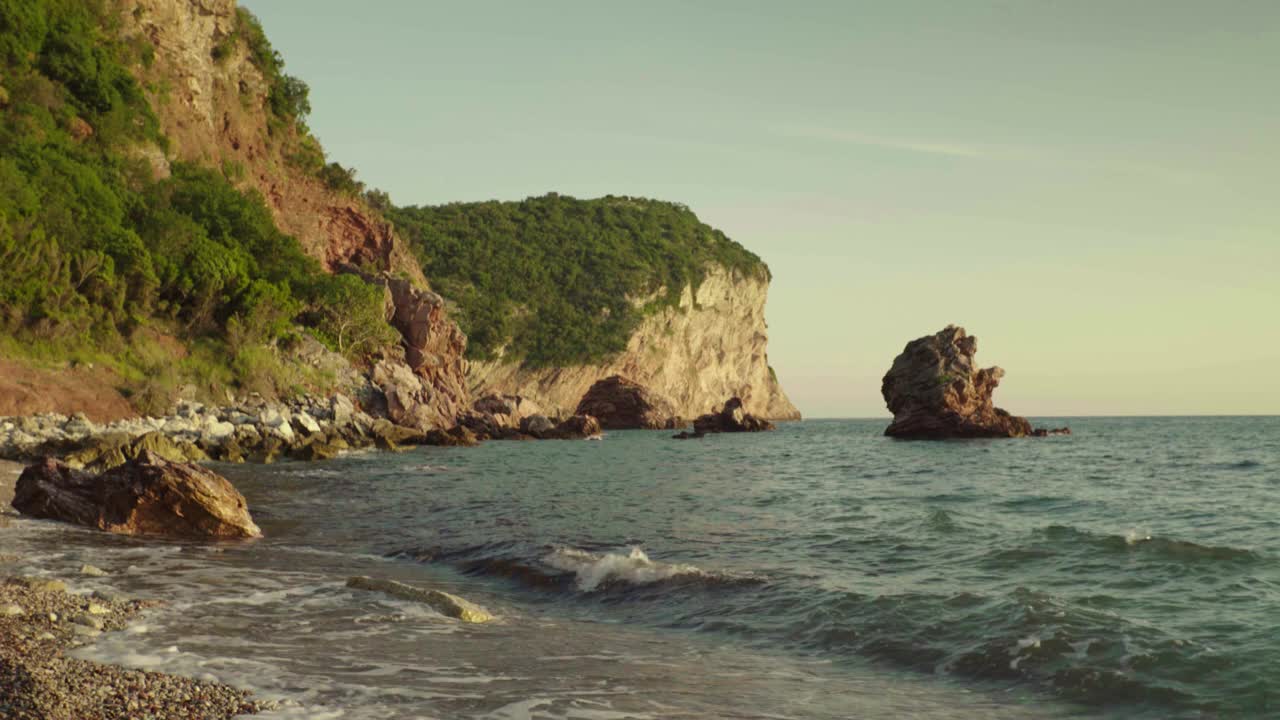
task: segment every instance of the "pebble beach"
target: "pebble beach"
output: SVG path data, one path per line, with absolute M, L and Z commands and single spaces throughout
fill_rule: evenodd
M 120 718 L 143 720 L 216 720 L 259 712 L 263 708 L 243 691 L 225 685 L 155 672 L 132 670 L 71 657 L 68 652 L 93 641 L 103 633 L 119 631 L 161 601 L 128 599 L 107 592 L 79 593 L 73 581 L 10 574 L 20 559 L 0 548 L 0 717 L 16 720 L 109 720 Z M 9 523 L 6 516 L 15 481 L 23 466 L 0 460 L 0 528 Z M 86 565 L 81 572 L 97 576 L 101 571 Z

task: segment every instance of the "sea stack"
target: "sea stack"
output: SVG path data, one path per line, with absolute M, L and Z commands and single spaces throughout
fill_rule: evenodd
M 1030 422 L 993 405 L 993 393 L 1004 373 L 1000 367 L 976 369 L 973 359 L 977 349 L 977 339 L 958 326 L 949 325 L 941 331 L 909 342 L 882 380 L 882 395 L 895 418 L 885 431 L 885 435 L 909 439 L 1025 437 L 1033 434 Z

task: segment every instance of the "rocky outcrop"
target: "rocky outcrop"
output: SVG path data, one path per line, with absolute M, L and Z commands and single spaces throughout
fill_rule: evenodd
M 472 409 L 477 413 L 491 417 L 493 422 L 500 427 L 507 427 L 518 428 L 525 417 L 542 414 L 542 409 L 538 404 L 526 398 L 509 395 L 499 395 L 495 393 L 483 397 L 475 401 Z
M 993 405 L 993 393 L 1004 373 L 1000 367 L 977 369 L 973 359 L 977 349 L 977 339 L 958 326 L 950 325 L 938 333 L 911 341 L 897 357 L 882 383 L 882 394 L 895 419 L 884 432 L 892 437 L 930 439 L 993 437 L 1023 437 L 1032 434 L 1031 424 L 1024 418 L 1016 417 Z
M 748 412 L 769 419 L 799 419 L 799 413 L 785 395 L 767 362 L 767 329 L 764 313 L 769 281 L 763 277 L 745 276 L 714 266 L 697 288 L 685 287 L 678 305 L 648 314 L 628 342 L 625 352 L 601 364 L 538 369 L 525 368 L 515 361 L 472 361 L 467 375 L 474 396 L 496 393 L 531 398 L 551 414 L 563 416 L 573 413 L 592 385 L 602 378 L 620 375 L 671 401 L 674 415 L 693 418 L 714 408 L 727 397 L 741 397 Z
M 144 451 L 139 456 L 96 477 L 72 469 L 59 461 L 47 459 L 25 469 L 16 484 L 12 506 L 25 515 L 74 523 L 120 534 L 219 539 L 260 537 L 262 533 L 250 516 L 245 499 L 225 478 L 197 465 L 171 462 L 150 451 Z
M 465 358 L 466 336 L 447 315 L 443 299 L 436 293 L 416 287 L 408 281 L 385 274 L 364 278 L 385 288 L 388 320 L 402 335 L 403 359 L 387 358 L 376 363 L 370 376 L 373 383 L 386 396 L 388 417 L 398 424 L 426 430 L 452 428 L 469 405 Z
M 582 439 L 599 436 L 602 431 L 601 425 L 597 419 L 588 415 L 574 415 L 557 423 L 544 415 L 532 415 L 521 421 L 519 434 L 536 439 Z
M 595 416 L 604 429 L 675 429 L 685 425 L 677 415 L 671 402 L 641 385 L 618 375 L 614 375 L 595 382 L 577 405 L 577 414 Z
M 708 433 L 773 431 L 776 427 L 769 421 L 746 412 L 742 400 L 735 397 L 728 400 L 719 411 L 699 416 L 694 422 L 695 434 L 682 433 L 680 439 L 704 435 Z

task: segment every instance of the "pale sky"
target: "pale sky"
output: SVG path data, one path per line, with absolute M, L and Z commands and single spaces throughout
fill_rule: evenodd
M 1019 415 L 1280 413 L 1280 2 L 1018 2 L 743 2 L 454 2 L 315 0 L 249 0 L 291 72 L 311 84 L 312 127 L 331 155 L 403 205 L 527 197 L 553 191 L 580 197 L 623 194 L 678 201 L 764 258 L 775 274 L 768 307 L 771 361 L 791 398 L 807 417 L 884 416 L 879 380 L 907 341 L 956 322 L 980 338 L 978 362 L 1007 369 L 996 402 Z

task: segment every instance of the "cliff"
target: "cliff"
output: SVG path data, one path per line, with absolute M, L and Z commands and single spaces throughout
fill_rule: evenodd
M 764 314 L 769 279 L 755 275 L 745 277 L 720 267 L 712 267 L 696 289 L 686 285 L 676 306 L 664 308 L 645 317 L 621 354 L 599 363 L 530 369 L 517 362 L 498 360 L 472 361 L 467 377 L 474 397 L 495 393 L 529 397 L 551 414 L 571 415 L 586 392 L 597 380 L 619 374 L 671 399 L 679 416 L 693 418 L 718 408 L 730 397 L 741 397 L 746 412 L 771 419 L 797 420 L 801 415 L 782 390 L 767 361 L 767 327 Z
M 298 128 L 270 116 L 271 81 L 255 63 L 248 29 L 233 0 L 121 0 L 122 33 L 128 38 L 145 41 L 153 48 L 153 59 L 132 69 L 145 88 L 168 144 L 167 154 L 158 147 L 140 147 L 137 152 L 150 161 L 158 176 L 167 174 L 168 160 L 180 160 L 219 168 L 235 183 L 261 192 L 280 230 L 298 239 L 304 250 L 331 271 L 344 263 L 367 265 L 400 273 L 425 286 L 421 270 L 394 231 L 393 226 L 354 195 L 333 189 L 297 161 L 299 155 L 324 156 L 313 138 L 305 137 Z

